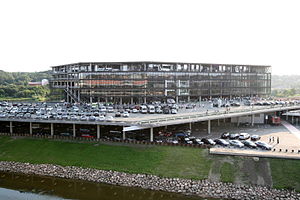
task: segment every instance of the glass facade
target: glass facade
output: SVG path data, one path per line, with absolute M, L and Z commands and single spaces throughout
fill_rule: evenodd
M 265 96 L 271 93 L 271 66 L 245 65 L 204 64 L 198 63 L 171 63 L 149 62 L 126 62 L 124 63 L 79 63 L 52 67 L 52 74 L 51 87 L 64 90 L 68 101 L 100 102 L 110 101 L 128 103 L 158 100 L 163 100 L 170 97 L 175 99 L 184 101 L 208 97 L 259 96 Z

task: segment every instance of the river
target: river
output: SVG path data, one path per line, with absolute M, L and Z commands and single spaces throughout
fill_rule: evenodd
M 89 182 L 85 181 L 50 177 L 44 176 L 31 175 L 12 173 L 4 172 L 0 172 L 0 199 L 11 200 L 60 200 L 67 199 L 90 200 L 156 200 L 201 200 L 202 198 L 191 196 L 187 196 L 173 193 L 154 191 L 138 188 L 116 186 L 105 184 Z

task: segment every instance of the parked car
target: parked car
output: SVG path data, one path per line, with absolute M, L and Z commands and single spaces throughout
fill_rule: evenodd
M 125 117 L 129 117 L 129 113 L 126 111 L 125 111 L 122 116 Z
M 236 102 L 234 102 L 230 104 L 231 106 L 238 107 L 240 106 L 240 103 Z
M 112 106 L 108 106 L 110 107 L 107 107 L 107 112 L 109 113 L 113 113 L 114 111 Z
M 260 139 L 261 137 L 258 135 L 252 135 L 251 138 L 252 141 L 256 141 Z
M 67 132 L 63 132 L 63 133 L 58 134 L 61 136 L 70 136 L 71 134 Z
M 253 148 L 257 148 L 257 146 L 254 142 L 247 140 L 245 140 L 241 142 L 243 143 L 243 144 L 248 147 Z
M 256 145 L 262 149 L 267 150 L 271 150 L 272 148 L 272 146 L 266 143 L 261 141 L 259 141 L 255 142 Z
M 89 119 L 84 115 L 83 114 L 80 118 L 81 121 L 87 121 Z
M 115 117 L 121 117 L 121 113 L 120 112 L 116 112 L 115 115 Z
M 189 139 L 191 138 L 186 137 L 188 138 L 184 138 L 184 142 L 187 144 L 193 144 L 193 141 Z
M 226 139 L 229 138 L 230 133 L 229 132 L 226 132 L 222 133 L 221 137 L 222 139 Z
M 96 117 L 94 116 L 90 116 L 88 120 L 91 121 L 96 121 Z
M 239 138 L 241 140 L 246 140 L 250 138 L 250 135 L 247 133 L 240 133 Z
M 201 141 L 205 144 L 214 145 L 217 143 L 212 140 L 213 139 L 202 138 Z
M 132 113 L 138 113 L 139 112 L 135 107 L 133 110 L 132 108 Z
M 113 121 L 114 120 L 113 116 L 107 116 L 106 119 L 106 121 Z
M 97 121 L 104 121 L 105 120 L 105 116 L 101 115 L 97 117 L 95 117 L 96 122 Z
M 193 140 L 194 144 L 203 145 L 205 143 L 200 140 L 202 139 L 197 138 Z
M 241 142 L 237 140 L 231 140 L 229 141 L 230 145 L 241 148 L 244 147 L 244 144 Z
M 177 114 L 177 110 L 176 109 L 172 109 L 171 112 L 171 114 Z
M 90 138 L 92 138 L 95 137 L 89 134 L 81 134 L 81 137 Z
M 240 135 L 236 133 L 232 133 L 229 135 L 229 139 L 234 140 L 234 139 L 238 139 Z
M 225 141 L 227 140 L 221 139 L 215 139 L 215 141 L 214 139 L 215 143 L 223 146 L 229 146 L 229 142 Z

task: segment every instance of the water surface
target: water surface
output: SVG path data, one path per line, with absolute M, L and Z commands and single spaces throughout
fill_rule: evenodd
M 174 193 L 146 190 L 147 189 L 119 186 L 115 186 L 107 184 L 68 179 L 49 177 L 45 176 L 29 175 L 16 173 L 0 172 L 0 199 L 11 200 L 28 200 L 58 200 L 67 199 L 90 200 L 162 200 L 200 200 L 203 198 L 192 196 L 187 196 Z

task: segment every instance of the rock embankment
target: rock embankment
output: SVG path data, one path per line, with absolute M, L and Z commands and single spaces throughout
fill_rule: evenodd
M 300 199 L 300 194 L 293 191 L 273 189 L 260 186 L 238 185 L 230 183 L 210 182 L 206 180 L 192 180 L 176 178 L 162 178 L 154 175 L 136 174 L 130 174 L 121 172 L 100 170 L 70 166 L 65 167 L 49 164 L 35 164 L 0 161 L 0 171 L 4 171 L 29 174 L 42 175 L 49 176 L 72 179 L 77 179 L 123 186 L 136 187 L 140 187 L 146 189 L 156 190 L 179 193 L 187 195 L 195 195 L 203 197 L 237 199 L 241 199 L 245 200 L 250 199 L 286 199 L 293 200 Z

